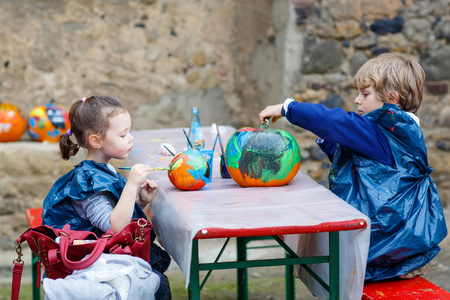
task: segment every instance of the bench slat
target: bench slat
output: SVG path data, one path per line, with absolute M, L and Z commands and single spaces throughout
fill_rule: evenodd
M 418 299 L 441 300 L 450 299 L 450 293 L 432 283 L 420 276 L 416 276 L 411 279 L 402 279 L 391 281 L 387 281 L 375 283 L 367 283 L 364 287 L 362 300 L 391 299 L 414 300 Z

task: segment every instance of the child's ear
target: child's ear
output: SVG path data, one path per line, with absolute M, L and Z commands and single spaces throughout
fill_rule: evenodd
M 391 90 L 388 95 L 389 97 L 389 103 L 396 104 L 398 103 L 399 99 L 399 95 L 395 90 Z
M 92 148 L 96 149 L 100 149 L 102 145 L 101 140 L 101 139 L 98 135 L 94 134 L 91 134 L 89 137 L 89 143 Z

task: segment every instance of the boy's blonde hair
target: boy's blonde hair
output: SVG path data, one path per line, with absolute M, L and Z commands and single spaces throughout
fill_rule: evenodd
M 354 77 L 353 84 L 356 89 L 362 89 L 367 88 L 371 85 L 375 92 L 377 99 L 386 103 L 390 103 L 394 94 L 398 94 L 398 99 L 397 106 L 407 112 L 416 113 L 420 107 L 422 100 L 425 77 L 425 73 L 421 66 L 416 62 L 405 58 L 399 55 L 390 53 L 385 53 L 369 60 L 361 67 Z

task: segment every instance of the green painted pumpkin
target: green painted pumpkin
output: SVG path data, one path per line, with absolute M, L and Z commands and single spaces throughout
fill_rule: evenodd
M 299 169 L 301 161 L 301 155 L 299 147 L 294 137 L 289 133 L 283 130 L 273 129 L 258 129 L 247 127 L 243 127 L 238 130 L 229 138 L 225 152 L 225 160 L 228 172 L 234 181 L 243 187 L 262 186 L 281 186 L 286 184 L 292 180 L 296 175 Z

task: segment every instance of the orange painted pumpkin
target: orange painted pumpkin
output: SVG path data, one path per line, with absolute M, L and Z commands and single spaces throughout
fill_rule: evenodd
M 27 131 L 33 140 L 38 141 L 59 142 L 61 135 L 67 132 L 70 127 L 70 124 L 67 111 L 65 107 L 52 101 L 43 105 L 35 107 L 29 114 L 27 120 Z
M 16 106 L 12 104 L 8 103 L 2 103 L 0 106 L 0 142 L 12 142 L 20 140 L 25 130 L 26 126 L 26 121 L 22 111 Z
M 183 190 L 197 190 L 202 188 L 209 180 L 210 168 L 206 160 L 198 149 L 190 149 L 178 154 L 174 157 L 169 165 L 169 169 L 168 173 L 169 179 L 174 186 Z
M 263 186 L 281 186 L 291 181 L 296 175 L 299 169 L 301 161 L 301 155 L 299 147 L 294 137 L 284 130 L 270 129 L 258 129 L 247 127 L 238 129 L 229 139 L 225 151 L 225 160 L 227 169 L 230 175 L 235 182 L 244 187 Z

